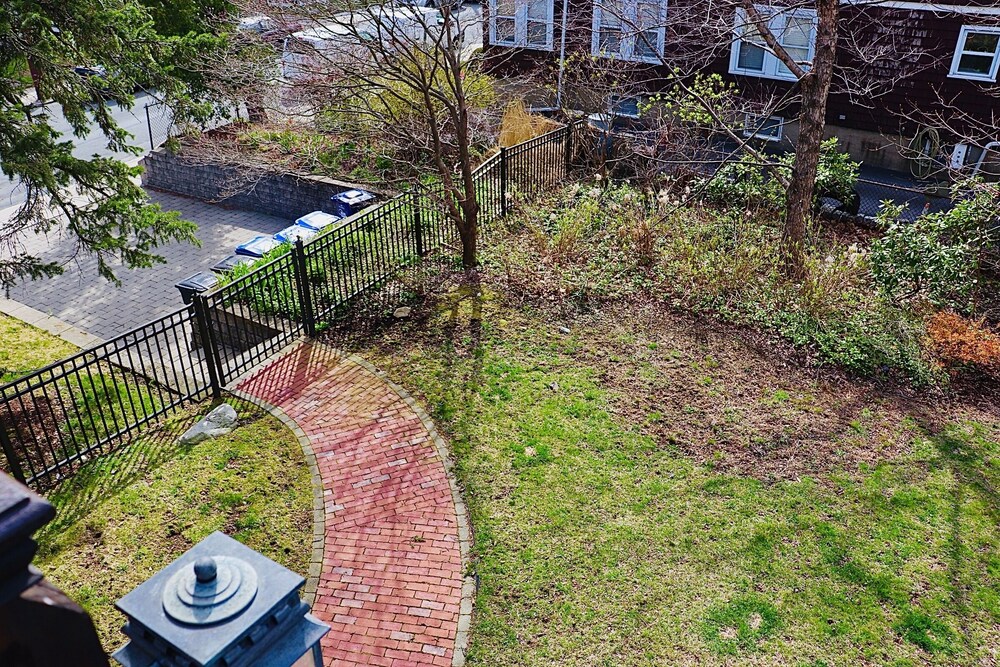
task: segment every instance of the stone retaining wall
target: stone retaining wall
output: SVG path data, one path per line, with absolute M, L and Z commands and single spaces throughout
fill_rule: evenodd
M 330 197 L 348 190 L 358 188 L 373 192 L 385 199 L 389 194 L 371 188 L 329 178 L 309 175 L 301 176 L 282 174 L 268 175 L 250 182 L 241 175 L 239 168 L 209 164 L 200 164 L 185 160 L 182 154 L 174 154 L 162 147 L 146 156 L 140 163 L 145 170 L 142 179 L 145 186 L 239 209 L 257 212 L 291 220 L 315 210 L 332 211 Z

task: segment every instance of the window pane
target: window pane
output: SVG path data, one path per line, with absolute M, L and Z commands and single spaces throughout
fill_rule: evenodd
M 514 43 L 515 39 L 515 21 L 511 18 L 502 18 L 498 17 L 496 20 L 496 39 L 498 43 Z
M 619 27 L 621 24 L 619 9 L 605 5 L 602 9 L 600 16 L 601 26 L 615 28 Z
M 786 25 L 779 41 L 786 46 L 809 48 L 810 43 L 810 37 L 812 30 L 812 22 L 810 18 L 804 17 L 789 16 L 786 20 Z
M 528 7 L 528 15 L 529 19 L 533 19 L 547 21 L 549 16 L 548 10 L 550 5 L 548 0 L 529 0 Z
M 789 57 L 795 61 L 802 69 L 807 71 L 811 68 L 807 62 L 808 54 L 808 49 L 785 47 L 785 50 Z M 792 76 L 792 72 L 778 59 L 778 74 L 785 76 Z
M 1000 35 L 996 34 L 976 33 L 968 33 L 963 51 L 967 52 L 984 53 L 991 54 L 995 53 L 1000 42 Z
M 601 52 L 610 55 L 616 55 L 620 53 L 621 47 L 621 31 L 617 29 L 602 28 L 599 35 L 599 47 Z
M 763 71 L 765 53 L 764 49 L 756 45 L 741 41 L 739 44 L 738 65 L 740 69 L 759 71 Z
M 539 46 L 546 46 L 548 42 L 547 35 L 547 23 L 533 21 L 529 21 L 527 25 L 527 40 L 530 45 Z
M 994 60 L 994 56 L 967 55 L 963 55 L 960 60 L 958 68 L 959 72 L 968 74 L 985 75 L 987 76 L 991 74 Z
M 748 16 L 746 25 L 743 28 L 743 32 L 742 39 L 745 41 L 763 45 L 765 43 L 758 30 L 755 24 L 752 23 Z
M 660 6 L 655 4 L 643 3 L 638 5 L 637 16 L 637 28 L 651 28 L 659 26 L 662 23 L 660 13 Z
M 636 35 L 636 40 L 634 48 L 634 56 L 642 58 L 657 58 L 660 54 L 658 43 L 658 30 L 647 30 Z
M 515 0 L 497 0 L 497 10 L 496 12 L 498 16 L 508 16 L 513 17 L 515 14 Z

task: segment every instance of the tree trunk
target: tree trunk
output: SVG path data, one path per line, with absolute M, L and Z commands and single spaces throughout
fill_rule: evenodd
M 463 268 L 467 270 L 475 268 L 478 263 L 477 251 L 478 239 L 478 204 L 473 200 L 473 206 L 468 207 L 463 204 L 462 208 L 463 212 L 463 223 L 460 229 L 460 236 L 462 244 L 462 262 Z
M 839 0 L 817 0 L 817 27 L 815 51 L 811 69 L 800 81 L 802 101 L 799 123 L 799 133 L 791 179 L 787 192 L 785 219 L 781 248 L 784 274 L 791 278 L 802 278 L 805 271 L 805 246 L 807 221 L 811 213 L 818 165 L 825 127 L 826 110 L 836 56 L 837 30 Z

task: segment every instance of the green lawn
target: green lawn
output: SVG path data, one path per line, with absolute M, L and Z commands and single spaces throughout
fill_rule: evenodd
M 75 346 L 42 330 L 0 313 L 0 383 L 8 382 L 31 371 L 42 367 L 78 351 Z
M 92 461 L 49 498 L 58 510 L 57 519 L 39 534 L 40 552 L 34 563 L 55 583 L 92 615 L 105 649 L 111 652 L 125 641 L 120 629 L 125 619 L 113 607 L 114 602 L 213 531 L 220 530 L 302 575 L 306 574 L 312 539 L 312 497 L 310 477 L 299 442 L 279 421 L 246 404 L 234 403 L 241 417 L 240 426 L 228 435 L 187 447 L 176 446 L 176 438 L 193 419 L 177 419 L 123 448 Z
M 882 388 L 790 362 L 788 352 L 745 331 L 679 318 L 662 309 L 619 308 L 562 323 L 546 312 L 500 305 L 487 292 L 485 301 L 453 291 L 423 317 L 398 325 L 359 350 L 422 399 L 449 437 L 475 530 L 475 569 L 481 579 L 471 638 L 470 665 L 829 665 L 994 665 L 1000 640 L 1000 421 L 995 406 Z

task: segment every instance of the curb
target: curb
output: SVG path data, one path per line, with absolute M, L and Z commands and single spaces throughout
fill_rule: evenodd
M 44 313 L 12 299 L 0 298 L 0 312 L 31 326 L 38 328 L 83 350 L 96 346 L 104 342 L 104 340 L 55 317 Z
M 298 440 L 310 471 L 313 494 L 313 539 L 311 556 L 303 594 L 304 600 L 311 608 L 314 604 L 325 553 L 325 520 L 324 489 L 320 475 L 316 458 L 309 438 L 296 423 L 281 409 L 255 396 L 236 389 L 226 389 L 225 391 L 235 397 L 259 407 L 277 419 L 293 433 Z

